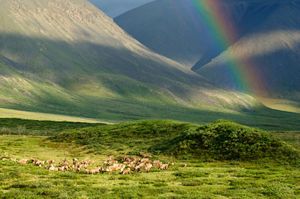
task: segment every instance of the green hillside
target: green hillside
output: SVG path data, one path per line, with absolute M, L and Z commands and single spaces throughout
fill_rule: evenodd
M 220 89 L 212 85 L 204 78 L 175 62 L 152 52 L 129 36 L 109 18 L 99 10 L 86 1 L 81 0 L 71 1 L 46 0 L 36 1 L 11 1 L 3 0 L 0 9 L 0 68 L 0 108 L 33 112 L 48 113 L 97 119 L 111 121 L 122 121 L 142 119 L 171 119 L 201 123 L 227 118 L 245 124 L 270 129 L 299 129 L 299 115 L 273 111 L 262 106 L 253 97 L 239 92 Z
M 200 76 L 175 62 L 152 52 L 129 36 L 109 18 L 99 10 L 86 1 L 82 0 L 70 1 L 52 1 L 46 0 L 36 1 L 14 1 L 3 0 L 1 5 L 0 36 L 0 103 L 0 107 L 30 111 L 119 120 L 120 119 L 152 118 L 161 115 L 165 118 L 172 115 L 172 112 L 186 112 L 192 108 L 199 108 L 224 110 L 233 109 L 250 108 L 256 105 L 256 100 L 249 96 L 241 93 L 228 91 L 216 88 Z

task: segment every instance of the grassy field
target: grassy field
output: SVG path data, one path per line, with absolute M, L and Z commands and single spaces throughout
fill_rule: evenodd
M 10 118 L 3 118 L 1 119 L 0 120 L 0 135 L 49 135 L 47 136 L 56 134 L 61 131 L 69 129 L 79 129 L 85 127 L 90 127 L 102 125 L 106 125 L 102 123 L 94 123 L 66 122 L 44 121 L 37 121 L 20 119 Z
M 154 157 L 167 162 L 174 162 L 175 164 L 165 171 L 152 171 L 148 173 L 134 173 L 129 175 L 109 174 L 88 175 L 69 172 L 51 172 L 43 168 L 35 167 L 31 165 L 21 165 L 12 161 L 0 160 L 0 198 L 296 198 L 300 197 L 300 171 L 299 166 L 286 164 L 268 159 L 243 161 L 237 160 L 203 160 L 199 157 L 187 156 L 178 157 L 170 155 L 154 153 Z M 197 129 L 199 125 L 166 121 L 149 121 L 111 125 L 72 123 L 56 122 L 43 122 L 20 120 L 0 119 L 0 127 L 12 130 L 10 135 L 4 131 L 0 137 L 0 157 L 8 156 L 19 159 L 28 158 L 37 158 L 43 160 L 53 159 L 57 161 L 74 158 L 94 160 L 100 162 L 106 159 L 110 155 L 119 155 L 128 154 L 133 155 L 139 152 L 145 152 L 152 145 L 162 141 L 167 141 L 188 129 Z M 274 132 L 273 136 L 286 140 L 290 145 L 299 150 L 299 132 Z M 23 128 L 19 135 L 13 135 L 15 130 L 14 123 Z M 42 132 L 48 129 L 48 133 Z
M 23 111 L 11 109 L 0 108 L 0 118 L 17 118 L 31 120 L 53 121 L 62 121 L 75 122 L 94 123 L 100 123 L 98 122 L 104 123 L 104 121 L 101 121 L 96 119 L 88 118 L 78 117 L 63 115 L 55 114 L 43 113 L 35 112 Z
M 67 111 L 58 112 L 54 114 L 44 114 L 50 109 L 39 109 L 33 110 L 28 107 L 13 107 L 16 109 L 4 109 L 0 110 L 0 118 L 6 118 L 10 117 L 17 118 L 41 120 L 52 120 L 80 122 L 93 122 L 97 121 L 103 123 L 113 123 L 137 120 L 159 119 L 163 120 L 168 119 L 203 124 L 221 119 L 225 119 L 237 122 L 242 124 L 267 130 L 280 131 L 300 131 L 300 114 L 296 113 L 292 113 L 274 110 L 263 107 L 260 107 L 256 109 L 248 110 L 242 110 L 235 112 L 223 112 L 219 110 L 195 109 L 177 106 L 165 105 L 158 104 L 152 105 L 138 102 L 138 101 L 133 102 L 113 100 L 105 100 L 103 101 L 99 100 L 96 105 L 90 102 L 91 106 L 86 108 L 86 111 L 78 110 L 74 106 L 72 114 L 79 117 L 73 117 L 65 116 L 71 113 Z M 95 107 L 102 107 L 100 113 L 95 110 Z M 119 107 L 119 111 L 114 111 L 114 107 Z M 32 110 L 30 111 L 17 111 L 19 110 Z M 23 113 L 27 115 L 22 118 Z M 64 110 L 63 106 L 60 110 Z M 90 118 L 96 118 L 94 119 L 88 119 Z

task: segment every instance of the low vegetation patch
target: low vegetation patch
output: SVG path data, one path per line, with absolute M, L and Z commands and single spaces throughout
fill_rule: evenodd
M 279 139 L 274 137 L 269 133 L 257 129 L 251 128 L 227 121 L 217 121 L 217 122 L 199 127 L 195 129 L 190 129 L 175 138 L 156 145 L 151 148 L 152 151 L 168 154 L 179 156 L 188 155 L 192 155 L 208 159 L 227 160 L 241 160 L 246 161 L 267 158 L 278 160 L 282 162 L 299 163 L 299 152 L 291 146 Z
M 89 124 L 91 123 L 72 122 L 68 122 L 46 121 L 40 121 L 32 120 L 18 119 L 4 118 L 0 118 L 0 135 L 52 135 L 57 133 L 63 130 L 78 129 L 88 127 L 92 127 L 104 125 L 106 124 L 97 123 Z
M 35 135 L 24 135 L 20 129 L 22 136 L 14 135 L 0 135 L 0 198 L 124 198 L 299 198 L 299 178 L 300 168 L 293 165 L 285 165 L 268 159 L 261 161 L 238 161 L 242 160 L 248 160 L 249 156 L 243 158 L 232 156 L 225 158 L 200 148 L 192 148 L 197 145 L 188 144 L 186 148 L 178 147 L 180 143 L 188 138 L 196 143 L 198 136 L 187 136 L 200 133 L 211 133 L 211 141 L 215 140 L 218 134 L 219 128 L 224 129 L 228 125 L 223 141 L 228 139 L 233 140 L 231 130 L 236 128 L 243 132 L 262 134 L 267 136 L 267 140 L 272 139 L 281 143 L 283 147 L 287 146 L 289 150 L 296 151 L 280 140 L 276 140 L 271 135 L 256 129 L 252 129 L 229 122 L 223 121 L 204 126 L 170 121 L 143 121 L 101 126 L 67 125 L 41 123 L 40 131 L 36 121 L 25 121 L 27 125 L 22 125 L 16 120 L 16 126 L 22 126 L 27 129 L 26 134 L 33 130 Z M 298 132 L 282 132 L 274 135 L 293 145 L 299 152 Z M 205 156 L 209 159 L 219 159 L 223 161 L 202 161 Z M 8 120 L 3 127 L 14 128 L 13 122 L 10 126 Z M 130 175 L 122 175 L 121 170 L 126 174 L 131 166 Z M 52 136 L 50 140 L 45 136 L 35 136 L 48 134 Z M 278 146 L 275 145 L 274 150 L 278 155 Z M 259 136 L 253 141 L 260 141 Z M 216 144 L 223 143 L 221 139 Z M 215 151 L 223 149 L 216 147 Z M 280 162 L 284 162 L 281 157 Z M 54 127 L 62 125 L 58 128 Z M 228 146 L 236 146 L 232 144 Z
M 187 123 L 183 123 L 171 121 L 140 121 L 138 122 L 129 122 L 117 124 L 93 127 L 79 129 L 73 130 L 67 130 L 61 133 L 50 138 L 52 141 L 63 142 L 71 142 L 77 144 L 83 145 L 97 153 L 104 154 L 111 153 L 111 155 L 119 155 L 126 154 L 135 155 L 141 152 L 147 152 L 150 147 L 159 142 L 166 141 L 171 139 L 177 136 L 183 132 L 189 129 L 198 127 L 199 126 Z M 114 152 L 118 151 L 118 153 Z
M 191 157 L 200 158 L 204 160 L 236 160 L 249 161 L 267 158 L 285 163 L 299 163 L 299 152 L 291 146 L 279 139 L 272 136 L 271 134 L 258 129 L 251 128 L 227 121 L 218 121 L 204 126 L 168 121 L 144 121 L 140 122 L 134 122 L 111 125 L 93 127 L 76 130 L 66 131 L 50 139 L 61 142 L 72 142 L 86 146 L 99 153 L 107 153 L 107 149 L 121 152 L 125 154 L 134 154 L 141 151 L 145 151 L 158 154 L 172 155 L 178 157 Z

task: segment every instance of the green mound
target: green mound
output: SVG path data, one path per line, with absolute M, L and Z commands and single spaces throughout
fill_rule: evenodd
M 274 137 L 269 133 L 257 129 L 251 128 L 227 121 L 218 121 L 214 123 L 202 126 L 193 124 L 170 121 L 141 121 L 137 122 L 131 122 L 85 128 L 74 130 L 67 130 L 51 138 L 52 140 L 60 142 L 70 142 L 86 146 L 94 152 L 106 154 L 112 152 L 118 152 L 118 155 L 125 154 L 135 154 L 141 152 L 150 152 L 156 154 L 162 154 L 174 156 L 180 158 L 185 157 L 191 157 L 200 158 L 204 160 L 240 160 L 245 161 L 262 159 L 267 158 L 289 163 L 296 162 L 300 160 L 298 151 L 281 140 Z
M 220 160 L 254 160 L 266 158 L 277 160 L 282 160 L 285 162 L 299 162 L 299 154 L 295 149 L 279 139 L 275 138 L 269 133 L 257 129 L 251 128 L 227 121 L 218 121 L 214 123 L 189 130 L 171 140 L 158 144 L 152 147 L 151 150 L 157 152 L 179 156 L 186 155 L 191 155 L 199 157 Z
M 169 140 L 192 128 L 196 128 L 199 126 L 187 123 L 159 120 L 161 121 L 156 120 L 154 121 L 148 121 L 128 122 L 117 124 L 99 126 L 80 129 L 74 130 L 67 130 L 61 133 L 50 138 L 52 141 L 65 142 L 70 142 L 78 144 L 83 145 L 93 150 L 93 152 L 100 153 L 106 153 L 109 151 L 119 151 L 119 154 L 128 153 L 134 153 L 145 152 L 154 145 L 160 142 Z

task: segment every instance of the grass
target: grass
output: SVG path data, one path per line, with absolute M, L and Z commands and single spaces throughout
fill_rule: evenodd
M 78 129 L 86 127 L 90 127 L 104 125 L 106 124 L 101 123 L 94 123 L 66 122 L 44 121 L 37 121 L 20 119 L 6 118 L 0 118 L 0 136 L 1 134 L 8 135 L 51 135 L 56 134 L 61 131 L 63 130 L 72 129 Z
M 124 176 L 116 174 L 106 174 L 90 176 L 82 174 L 68 173 L 52 173 L 44 169 L 31 166 L 22 166 L 12 162 L 0 161 L 0 195 L 5 198 L 41 198 L 227 198 L 296 198 L 300 196 L 299 187 L 299 177 L 300 171 L 296 168 L 274 164 L 251 163 L 231 161 L 218 161 L 212 162 L 192 161 L 188 160 L 186 161 L 176 161 L 176 164 L 170 170 L 162 172 L 139 173 L 132 175 Z M 86 158 L 104 158 L 100 155 L 92 155 L 83 150 L 79 150 L 75 145 L 66 147 L 63 143 L 52 145 L 42 137 L 1 136 L 1 140 L 6 140 L 0 143 L 0 154 L 7 153 L 21 157 L 33 157 L 59 159 L 75 157 Z M 182 167 L 181 163 L 187 163 L 188 167 Z M 29 150 L 22 150 L 27 147 Z
M 60 108 L 51 110 L 52 111 L 57 111 L 56 114 L 64 115 L 69 114 L 85 118 L 96 118 L 95 120 L 100 121 L 119 122 L 148 119 L 166 119 L 177 120 L 187 122 L 191 122 L 199 124 L 203 124 L 221 119 L 225 119 L 237 122 L 242 124 L 267 130 L 278 131 L 300 131 L 300 114 L 277 111 L 261 107 L 253 110 L 241 110 L 241 112 L 219 112 L 216 110 L 199 110 L 177 106 L 153 104 L 147 104 L 135 101 L 109 100 L 97 100 L 97 105 L 87 99 L 86 100 L 90 106 L 77 110 L 76 106 L 71 107 L 65 106 L 61 106 Z M 11 109 L 16 109 L 25 110 L 31 112 L 45 112 L 49 111 L 47 105 L 41 104 L 32 109 L 32 107 L 19 107 L 11 107 Z M 72 108 L 72 112 L 67 111 L 68 108 Z M 101 107 L 101 110 L 95 109 L 95 107 Z M 51 120 L 55 119 L 55 116 L 51 118 Z M 118 110 L 114 109 L 118 106 Z M 6 115 L 1 116 L 6 118 Z
M 148 173 L 137 173 L 130 175 L 109 174 L 89 175 L 67 172 L 63 173 L 57 172 L 50 172 L 42 168 L 19 164 L 9 161 L 0 160 L 0 198 L 114 198 L 250 198 L 300 198 L 300 169 L 296 166 L 283 164 L 265 159 L 263 160 L 248 161 L 224 160 L 204 161 L 198 158 L 190 157 L 184 159 L 164 154 L 154 154 L 154 158 L 158 158 L 164 161 L 176 163 L 166 171 L 152 171 Z M 138 152 L 146 151 L 149 147 L 158 143 L 170 140 L 186 130 L 198 129 L 200 125 L 187 123 L 168 121 L 153 121 L 131 122 L 112 125 L 83 124 L 77 123 L 72 125 L 62 122 L 42 122 L 6 119 L 1 121 L 0 126 L 13 129 L 15 124 L 21 125 L 31 130 L 39 130 L 36 135 L 28 135 L 28 131 L 23 132 L 27 135 L 0 135 L 0 156 L 7 156 L 20 159 L 25 158 L 53 159 L 58 161 L 67 158 L 91 159 L 99 161 L 103 161 L 109 155 L 134 154 Z M 285 137 L 287 142 L 299 149 L 299 142 L 289 141 L 298 133 L 294 132 L 282 132 L 273 134 L 277 137 Z M 57 139 L 55 143 L 49 137 L 37 135 L 52 127 L 50 135 Z
M 140 122 L 132 122 L 110 125 L 99 126 L 87 128 L 83 128 L 79 130 L 68 130 L 52 137 L 51 140 L 62 142 L 67 142 L 74 143 L 85 146 L 98 153 L 102 153 L 104 149 L 120 152 L 125 154 L 136 154 L 141 151 L 167 154 L 187 158 L 191 156 L 202 159 L 229 160 L 244 160 L 246 161 L 267 158 L 280 161 L 284 163 L 300 164 L 300 153 L 295 149 L 284 142 L 268 133 L 258 129 L 251 128 L 227 121 L 220 121 L 204 126 L 192 124 L 169 121 L 142 121 Z
M 273 135 L 287 142 L 288 143 L 292 144 L 293 146 L 299 150 L 300 150 L 300 132 L 273 132 Z
M 67 130 L 61 133 L 50 138 L 53 141 L 74 143 L 76 144 L 83 145 L 92 150 L 96 153 L 102 153 L 103 150 L 108 151 L 115 154 L 137 154 L 142 151 L 147 152 L 150 147 L 155 144 L 160 142 L 165 141 L 194 126 L 198 126 L 192 124 L 168 121 L 157 121 L 155 120 L 153 121 L 129 122 L 111 125 L 83 128 L 79 130 L 75 129 Z
M 0 108 L 0 118 L 17 118 L 30 120 L 34 120 L 53 121 L 62 121 L 73 122 L 92 123 L 97 123 L 101 122 L 104 123 L 104 121 L 101 121 L 96 119 L 88 118 L 84 118 L 71 116 L 55 114 L 43 113 L 36 112 L 22 111 L 17 110 Z
M 16 117 L 24 119 L 49 120 L 87 122 L 119 122 L 146 119 L 169 119 L 202 124 L 220 119 L 227 119 L 247 125 L 269 130 L 289 130 L 300 131 L 300 114 L 273 110 L 262 106 L 249 110 L 235 108 L 235 111 L 229 111 L 226 107 L 226 102 L 223 107 L 212 108 L 208 106 L 198 107 L 191 108 L 171 101 L 167 98 L 162 99 L 154 94 L 151 98 L 148 94 L 142 92 L 141 88 L 131 86 L 136 83 L 129 84 L 127 81 L 118 82 L 125 88 L 130 88 L 130 91 L 117 91 L 123 93 L 135 93 L 141 95 L 133 96 L 128 94 L 123 98 L 121 94 L 117 96 L 111 96 L 107 94 L 103 96 L 94 96 L 98 91 L 100 87 L 95 86 L 95 88 L 88 83 L 81 89 L 76 87 L 75 90 L 83 90 L 91 94 L 81 93 L 76 94 L 67 90 L 51 84 L 42 83 L 33 83 L 16 75 L 12 77 L 6 77 L 1 83 L 0 88 L 0 118 Z M 112 78 L 104 84 L 109 85 L 118 90 L 118 86 L 112 83 L 119 81 L 120 77 L 108 75 Z M 228 93 L 222 94 L 218 93 L 228 99 L 230 98 Z M 1 71 L 6 69 L 13 70 L 8 67 L 1 68 L 1 62 L 0 65 Z M 24 95 L 30 89 L 33 93 Z M 76 84 L 83 86 L 81 81 Z M 86 87 L 94 90 L 90 92 Z M 209 99 L 203 98 L 204 101 Z

